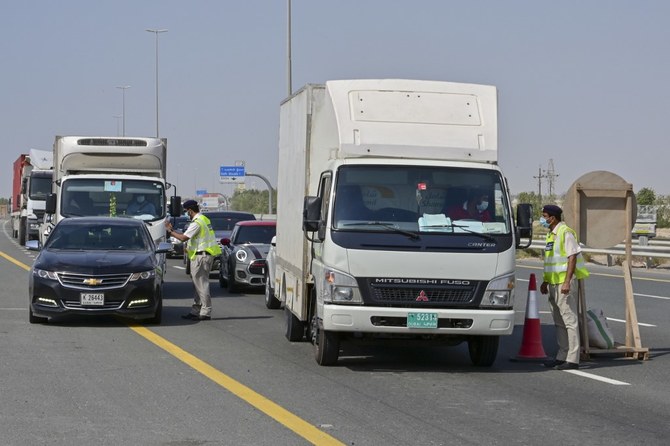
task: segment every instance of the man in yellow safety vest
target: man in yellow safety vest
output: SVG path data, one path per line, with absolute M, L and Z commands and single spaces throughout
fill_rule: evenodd
M 183 319 L 202 320 L 210 320 L 212 310 L 209 283 L 209 277 L 214 258 L 221 254 L 221 248 L 218 244 L 209 219 L 200 213 L 198 203 L 193 200 L 188 200 L 183 203 L 184 210 L 192 221 L 184 233 L 178 233 L 174 231 L 171 224 L 167 221 L 166 226 L 169 235 L 183 242 L 189 241 L 185 255 L 189 257 L 191 275 L 195 289 L 194 302 L 189 313 L 182 315 Z
M 549 294 L 549 301 L 556 330 L 558 349 L 555 359 L 544 364 L 545 366 L 559 370 L 578 369 L 580 356 L 580 344 L 578 318 L 578 297 L 576 280 L 589 277 L 575 231 L 562 222 L 562 209 L 555 205 L 544 205 L 540 224 L 550 230 L 546 238 L 546 245 L 544 255 L 544 265 L 543 282 L 540 288 L 542 294 Z

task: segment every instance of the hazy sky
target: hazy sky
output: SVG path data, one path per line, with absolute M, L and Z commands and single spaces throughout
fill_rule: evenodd
M 670 145 L 665 136 L 670 127 L 670 1 L 609 1 L 292 0 L 292 88 L 333 79 L 366 78 L 408 78 L 491 84 L 499 88 L 499 158 L 513 193 L 538 190 L 538 169 L 546 170 L 553 159 L 556 193 L 564 193 L 581 175 L 594 170 L 612 171 L 634 185 L 635 191 L 648 186 L 660 194 L 670 194 Z M 125 90 L 125 133 L 132 136 L 155 136 L 155 36 L 145 28 L 169 29 L 159 37 L 159 135 L 168 138 L 168 181 L 176 183 L 180 196 L 192 195 L 197 188 L 228 194 L 233 190 L 218 183 L 219 166 L 245 160 L 247 171 L 268 177 L 276 185 L 279 104 L 287 95 L 287 0 L 195 1 L 121 0 L 36 1 L 4 0 L 0 16 L 0 123 L 3 137 L 0 152 L 7 174 L 0 176 L 0 198 L 11 195 L 11 162 L 30 148 L 51 149 L 55 135 L 116 135 L 122 128 L 123 91 L 116 86 L 132 86 Z M 263 181 L 251 178 L 247 186 L 265 189 Z

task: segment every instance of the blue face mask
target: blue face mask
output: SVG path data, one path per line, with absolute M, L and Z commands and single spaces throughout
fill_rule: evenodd
M 546 228 L 549 228 L 550 226 L 549 222 L 544 218 L 546 217 L 541 217 L 539 221 L 540 225 Z

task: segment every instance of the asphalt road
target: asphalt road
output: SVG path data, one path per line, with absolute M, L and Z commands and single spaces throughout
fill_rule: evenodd
M 213 320 L 201 322 L 186 321 L 178 317 L 189 309 L 192 287 L 179 259 L 169 260 L 162 326 L 131 326 L 114 318 L 94 319 L 79 318 L 43 325 L 29 325 L 27 310 L 27 271 L 34 255 L 23 250 L 8 235 L 8 226 L 0 220 L 0 419 L 1 445 L 293 445 L 306 444 L 393 445 L 511 445 L 516 444 L 665 445 L 670 437 L 670 388 L 667 384 L 670 344 L 668 309 L 670 302 L 670 272 L 635 269 L 633 284 L 643 346 L 650 348 L 649 361 L 629 360 L 620 355 L 591 357 L 578 372 L 547 370 L 537 363 L 509 361 L 518 353 L 521 343 L 529 274 L 541 275 L 541 265 L 532 259 L 518 262 L 517 325 L 513 335 L 503 339 L 495 366 L 484 369 L 471 367 L 466 346 L 440 347 L 411 344 L 345 345 L 337 367 L 318 367 L 309 343 L 290 343 L 284 338 L 283 311 L 266 309 L 260 291 L 231 295 L 212 279 Z M 603 308 L 618 342 L 624 339 L 624 284 L 620 268 L 591 265 L 592 276 L 586 283 L 588 306 Z M 538 293 L 543 342 L 547 354 L 555 352 L 553 328 L 546 299 Z

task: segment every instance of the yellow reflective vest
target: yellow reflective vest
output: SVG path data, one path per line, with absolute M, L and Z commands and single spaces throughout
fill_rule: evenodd
M 577 239 L 575 231 L 570 228 L 565 224 L 560 224 L 557 229 L 556 234 L 552 231 L 547 234 L 545 251 L 544 256 L 544 267 L 543 280 L 550 284 L 560 284 L 564 282 L 566 277 L 568 266 L 568 256 L 565 250 L 565 235 L 569 232 Z M 581 279 L 588 277 L 589 273 L 585 266 L 584 259 L 580 251 L 577 255 L 574 277 Z
M 187 246 L 187 254 L 189 259 L 193 260 L 198 252 L 204 251 L 213 256 L 217 256 L 221 254 L 222 250 L 217 241 L 209 219 L 205 216 L 199 213 L 193 220 L 191 224 L 199 224 L 199 231 L 193 238 L 189 239 Z

